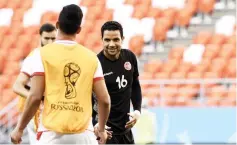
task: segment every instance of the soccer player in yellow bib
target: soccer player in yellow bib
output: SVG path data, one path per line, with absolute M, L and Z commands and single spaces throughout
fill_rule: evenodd
M 13 90 L 16 94 L 20 95 L 19 96 L 18 106 L 19 112 L 22 112 L 25 104 L 26 98 L 28 95 L 29 97 L 30 83 L 30 77 L 32 74 L 31 69 L 32 71 L 31 66 L 32 56 L 35 51 L 40 48 L 36 48 L 27 56 L 22 65 L 22 67 L 20 73 L 17 78 L 13 86 Z M 54 42 L 56 37 L 56 29 L 54 25 L 47 23 L 42 25 L 39 31 L 40 37 L 41 47 Z M 27 128 L 29 139 L 29 143 L 31 144 L 35 144 L 36 140 L 36 131 L 38 127 L 38 115 L 35 115 L 35 116 L 30 122 L 27 126 Z M 40 110 L 39 111 L 38 109 L 37 114 L 39 114 Z
M 31 87 L 22 116 L 18 122 L 16 127 L 11 134 L 11 141 L 14 143 L 21 143 L 21 137 L 25 128 L 38 109 L 44 92 L 44 106 L 43 111 L 40 117 L 40 122 L 37 137 L 39 144 L 92 144 L 105 143 L 107 139 L 107 133 L 105 130 L 105 125 L 107 121 L 110 110 L 110 97 L 107 90 L 103 76 L 101 65 L 95 53 L 75 42 L 76 35 L 80 33 L 81 27 L 80 27 L 83 15 L 79 6 L 72 4 L 64 7 L 60 13 L 56 26 L 58 29 L 58 34 L 55 42 L 39 49 L 38 51 L 33 54 L 34 61 L 32 61 L 32 72 Z M 92 90 L 96 95 L 98 100 L 99 114 L 99 128 L 96 134 L 98 138 L 98 143 L 93 130 L 92 119 Z

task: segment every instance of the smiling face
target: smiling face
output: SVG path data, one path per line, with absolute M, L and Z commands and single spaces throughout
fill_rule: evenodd
M 103 35 L 102 42 L 103 40 L 103 45 L 104 55 L 108 58 L 112 60 L 117 59 L 118 59 L 120 52 L 122 46 L 123 38 L 121 38 L 120 31 L 118 30 L 105 30 Z

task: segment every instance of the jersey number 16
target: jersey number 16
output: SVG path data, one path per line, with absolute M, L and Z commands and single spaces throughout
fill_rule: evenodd
M 124 77 L 124 76 L 123 74 L 121 79 L 119 75 L 116 80 L 116 81 L 118 84 L 119 89 L 121 89 L 122 86 L 122 88 L 126 87 L 128 82 L 127 81 Z

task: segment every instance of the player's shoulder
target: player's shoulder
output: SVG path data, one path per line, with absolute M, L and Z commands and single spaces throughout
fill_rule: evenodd
M 135 55 L 132 51 L 128 49 L 122 48 L 121 51 L 122 53 L 127 54 L 131 56 L 135 56 Z
M 32 57 L 34 57 L 35 54 L 39 52 L 39 48 L 36 48 L 32 50 L 27 56 L 24 60 L 25 61 L 30 61 Z
M 101 59 L 104 57 L 103 51 L 102 51 L 98 53 L 97 56 L 100 60 Z
M 78 44 L 78 45 L 83 52 L 83 55 L 89 57 L 91 61 L 92 60 L 95 61 L 97 64 L 97 58 L 98 60 L 97 55 L 97 54 L 91 50 L 86 47 L 82 45 Z
M 127 49 L 121 49 L 121 53 L 123 57 L 127 57 L 131 59 L 136 59 L 136 56 L 131 50 Z
M 55 43 L 50 43 L 52 44 L 48 44 L 42 47 L 38 48 L 38 50 L 42 52 L 43 51 L 54 51 L 53 48 L 56 48 L 54 47 L 58 45 Z M 51 49 L 48 49 L 49 48 Z
M 92 56 L 96 58 L 96 53 L 86 47 L 82 45 L 78 44 L 78 45 L 84 52 L 85 53 L 88 55 Z

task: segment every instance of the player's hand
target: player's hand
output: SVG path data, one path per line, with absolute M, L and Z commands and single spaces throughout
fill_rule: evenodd
M 125 128 L 132 128 L 136 123 L 140 116 L 140 112 L 137 110 L 136 110 L 133 112 L 127 114 L 131 117 L 131 120 L 126 123 Z
M 19 144 L 23 141 L 21 139 L 23 134 L 23 130 L 19 130 L 17 127 L 11 132 L 10 136 L 11 138 L 11 142 L 14 144 Z
M 107 140 L 108 136 L 106 131 L 105 130 L 103 131 L 98 131 L 98 134 L 97 139 L 99 144 L 105 144 Z
M 107 134 L 109 140 L 110 139 L 112 138 L 112 135 L 113 131 L 109 131 L 110 128 L 111 130 L 111 127 L 105 126 L 105 130 Z M 94 131 L 96 136 L 98 137 L 99 127 L 98 122 L 94 127 Z

